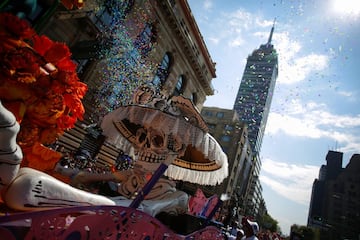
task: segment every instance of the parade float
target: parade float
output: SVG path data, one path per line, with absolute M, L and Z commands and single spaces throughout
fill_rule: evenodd
M 200 184 L 213 185 L 221 183 L 228 173 L 227 158 L 218 143 L 208 132 L 207 126 L 190 100 L 180 96 L 172 97 L 166 96 L 150 86 L 139 86 L 129 103 L 105 115 L 100 125 L 107 141 L 117 146 L 127 153 L 133 154 L 135 161 L 133 168 L 104 174 L 92 173 L 58 167 L 57 172 L 86 185 L 99 180 L 116 182 L 118 196 L 105 196 L 79 189 L 54 177 L 54 170 L 63 155 L 49 147 L 61 134 L 73 127 L 77 121 L 83 120 L 84 108 L 81 101 L 88 87 L 81 82 L 76 73 L 76 66 L 71 60 L 71 53 L 65 44 L 52 41 L 45 36 L 39 36 L 27 23 L 8 13 L 1 13 L 0 18 L 0 157 L 1 216 L 0 221 L 0 235 L 6 239 L 224 239 L 221 230 L 212 223 L 212 218 L 222 201 L 217 197 L 201 210 L 206 213 L 199 217 L 189 214 L 189 195 L 177 189 L 174 181 L 179 180 Z M 174 228 L 171 223 L 182 226 L 182 230 Z

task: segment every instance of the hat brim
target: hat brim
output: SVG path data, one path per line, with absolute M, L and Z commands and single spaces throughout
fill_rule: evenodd
M 209 133 L 205 132 L 203 127 L 199 128 L 198 125 L 194 125 L 186 119 L 170 114 L 160 110 L 138 105 L 128 105 L 119 108 L 104 116 L 101 126 L 104 134 L 111 143 L 119 147 L 125 152 L 133 152 L 136 141 L 136 130 L 141 126 L 148 127 L 161 125 L 161 127 L 164 131 L 180 137 L 186 145 L 186 150 L 183 156 L 178 156 L 167 169 L 165 175 L 176 180 L 186 181 L 203 185 L 215 185 L 221 183 L 228 175 L 228 166 L 227 157 L 218 143 Z

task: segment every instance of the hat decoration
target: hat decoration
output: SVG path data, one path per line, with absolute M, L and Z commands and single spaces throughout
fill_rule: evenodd
M 140 86 L 134 94 L 130 103 L 115 110 L 104 116 L 101 126 L 103 130 L 103 134 L 109 138 L 107 140 L 120 147 L 126 152 L 136 151 L 145 144 L 145 138 L 149 140 L 149 147 L 159 155 L 163 154 L 166 149 L 177 154 L 176 159 L 170 163 L 165 175 L 176 180 L 181 180 L 206 185 L 215 185 L 221 183 L 228 174 L 228 168 L 227 157 L 217 142 L 208 132 L 208 127 L 196 108 L 189 99 L 179 96 L 168 97 L 151 86 Z M 161 161 L 159 157 L 150 157 L 148 152 L 145 156 L 137 156 L 137 161 L 151 169 L 151 164 Z

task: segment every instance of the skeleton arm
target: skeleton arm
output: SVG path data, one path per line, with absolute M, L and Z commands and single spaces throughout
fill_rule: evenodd
M 76 186 L 79 184 L 87 184 L 95 182 L 104 181 L 122 182 L 126 180 L 132 173 L 133 172 L 129 170 L 125 171 L 117 171 L 113 173 L 112 172 L 104 173 L 100 173 L 85 171 L 74 168 L 66 168 L 62 166 L 58 163 L 55 168 L 55 171 L 61 174 L 70 178 L 71 180 L 71 185 Z

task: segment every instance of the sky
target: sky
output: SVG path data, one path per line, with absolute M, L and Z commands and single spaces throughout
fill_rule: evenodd
M 360 66 L 358 65 L 360 53 L 360 0 L 187 0 L 212 58 L 216 65 L 216 77 L 212 82 L 216 94 L 207 98 L 203 106 L 232 109 L 245 67 L 247 57 L 262 44 L 267 42 L 271 28 L 275 19 L 275 29 L 272 41 L 278 54 L 279 66 L 279 73 L 273 97 L 260 156 L 262 163 L 260 179 L 268 212 L 277 221 L 283 233 L 289 234 L 291 224 L 306 225 L 313 181 L 318 177 L 320 166 L 326 163 L 326 155 L 329 150 L 344 152 L 343 167 L 347 164 L 354 153 L 360 153 Z

